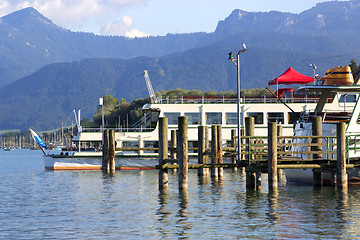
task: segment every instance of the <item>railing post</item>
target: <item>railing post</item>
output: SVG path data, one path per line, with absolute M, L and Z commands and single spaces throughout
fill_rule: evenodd
M 346 168 L 346 155 L 345 134 L 345 124 L 344 122 L 340 122 L 338 123 L 337 124 L 337 186 L 340 188 L 347 188 L 348 186 Z

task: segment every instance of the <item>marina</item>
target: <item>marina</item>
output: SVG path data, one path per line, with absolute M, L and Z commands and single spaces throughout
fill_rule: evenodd
M 131 239 L 205 238 L 214 239 L 244 238 L 253 239 L 267 238 L 272 239 L 288 239 L 296 237 L 302 239 L 325 238 L 329 239 L 348 238 L 356 238 L 360 237 L 359 222 L 360 188 L 354 187 L 344 190 L 329 188 L 314 188 L 310 185 L 280 185 L 278 192 L 268 192 L 266 175 L 262 175 L 263 187 L 259 190 L 246 190 L 246 177 L 242 172 L 224 168 L 223 178 L 199 177 L 196 170 L 189 170 L 189 186 L 186 192 L 179 192 L 176 184 L 170 184 L 166 191 L 158 191 L 158 171 L 121 171 L 113 175 L 105 174 L 101 171 L 65 171 L 61 172 L 43 171 L 42 151 L 16 150 L 11 152 L 0 151 L 0 172 L 2 179 L 0 186 L 0 214 L 2 221 L 0 239 L 97 239 L 101 238 L 112 239 L 126 238 Z M 177 174 L 169 171 L 169 183 L 177 182 Z

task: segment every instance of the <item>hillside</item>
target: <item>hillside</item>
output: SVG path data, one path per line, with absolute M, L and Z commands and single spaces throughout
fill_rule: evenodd
M 57 62 L 67 62 L 76 61 L 87 58 L 131 58 L 139 56 L 146 56 L 159 57 L 172 53 L 189 49 L 194 47 L 203 46 L 213 41 L 213 36 L 202 33 L 181 34 L 169 35 L 162 37 L 154 37 L 130 39 L 125 37 L 113 36 L 99 36 L 91 33 L 77 32 L 73 32 L 59 27 L 52 23 L 52 21 L 42 15 L 35 8 L 27 8 L 0 18 L 0 73 L 0 87 L 4 86 L 20 78 L 30 74 L 36 71 L 45 65 Z
M 128 59 L 141 56 L 160 57 L 175 53 L 180 53 L 192 49 L 208 46 L 236 34 L 243 33 L 267 33 L 272 32 L 284 34 L 329 37 L 352 45 L 358 43 L 360 39 L 360 34 L 358 30 L 360 26 L 360 0 L 353 0 L 349 1 L 334 1 L 318 4 L 312 8 L 299 14 L 284 13 L 275 11 L 267 12 L 248 12 L 238 9 L 234 10 L 226 19 L 220 20 L 214 33 L 207 33 L 169 34 L 165 36 L 132 39 L 116 36 L 99 36 L 91 33 L 75 32 L 56 26 L 53 22 L 31 7 L 20 10 L 0 18 L 0 87 L 4 86 L 21 78 L 31 74 L 48 64 L 59 62 L 68 62 L 77 61 L 87 58 L 117 58 Z
M 346 56 L 335 58 L 325 58 L 333 48 L 338 50 L 331 53 L 334 55 L 350 52 L 354 48 L 326 38 L 290 36 L 276 33 L 267 34 L 240 34 L 216 43 L 210 46 L 167 56 L 160 58 L 140 57 L 128 60 L 118 59 L 88 59 L 77 62 L 67 63 L 57 63 L 49 65 L 36 72 L 5 87 L 0 90 L 0 111 L 5 114 L 0 115 L 0 128 L 20 128 L 30 125 L 38 129 L 49 129 L 56 126 L 61 126 L 61 122 L 66 120 L 73 109 L 81 109 L 83 117 L 91 117 L 96 111 L 99 98 L 106 94 L 112 95 L 119 99 L 123 98 L 129 101 L 138 98 L 144 98 L 148 96 L 145 82 L 142 74 L 144 69 L 148 70 L 155 91 L 166 90 L 177 88 L 192 89 L 200 89 L 204 91 L 221 91 L 236 90 L 236 68 L 233 63 L 227 60 L 229 51 L 237 49 L 238 42 L 249 42 L 248 51 L 241 56 L 242 76 L 242 88 L 266 87 L 268 81 L 280 75 L 290 66 L 303 73 L 312 76 L 312 69 L 308 67 L 314 58 L 319 66 L 318 72 L 323 74 L 327 69 L 340 63 L 345 65 L 350 62 L 351 56 Z M 303 41 L 302 45 L 297 44 L 299 39 Z M 320 44 L 324 41 L 328 44 Z M 274 43 L 278 44 L 275 49 Z
M 95 113 L 99 97 L 107 94 L 130 101 L 137 98 L 145 98 L 148 94 L 142 73 L 144 69 L 148 70 L 155 91 L 179 88 L 207 91 L 236 91 L 236 68 L 233 63 L 227 60 L 229 51 L 237 52 L 244 41 L 247 45 L 249 50 L 241 56 L 241 88 L 265 87 L 268 81 L 280 75 L 290 66 L 311 77 L 313 73 L 308 64 L 314 63 L 318 66 L 317 73 L 323 76 L 327 69 L 339 65 L 347 65 L 353 57 L 356 61 L 360 52 L 358 44 L 360 21 L 360 0 L 352 1 L 323 3 L 299 14 L 274 12 L 262 13 L 235 10 L 225 19 L 219 22 L 215 32 L 210 34 L 201 33 L 168 35 L 163 37 L 153 37 L 141 39 L 129 39 L 121 37 L 108 37 L 85 33 L 75 33 L 57 26 L 31 7 L 0 18 L 0 68 L 2 84 L 7 86 L 0 88 L 0 129 L 23 128 L 29 125 L 43 130 L 61 126 L 61 122 L 65 121 L 73 109 L 82 109 L 83 117 L 90 117 Z M 15 81 L 21 75 L 25 76 Z

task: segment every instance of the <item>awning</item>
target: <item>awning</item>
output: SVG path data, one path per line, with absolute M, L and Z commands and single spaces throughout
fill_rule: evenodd
M 274 79 L 269 81 L 268 83 L 269 85 L 284 84 L 304 84 L 309 83 L 314 81 L 314 78 L 310 77 L 307 76 L 300 73 L 293 69 L 294 68 L 289 67 L 282 75 L 277 78 Z

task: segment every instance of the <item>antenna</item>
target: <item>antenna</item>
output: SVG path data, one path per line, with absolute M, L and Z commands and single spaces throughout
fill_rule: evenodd
M 151 101 L 151 103 L 157 103 L 157 101 L 154 90 L 153 91 L 152 85 L 150 79 L 148 75 L 148 71 L 146 70 L 144 70 L 144 76 L 148 90 L 150 99 Z

